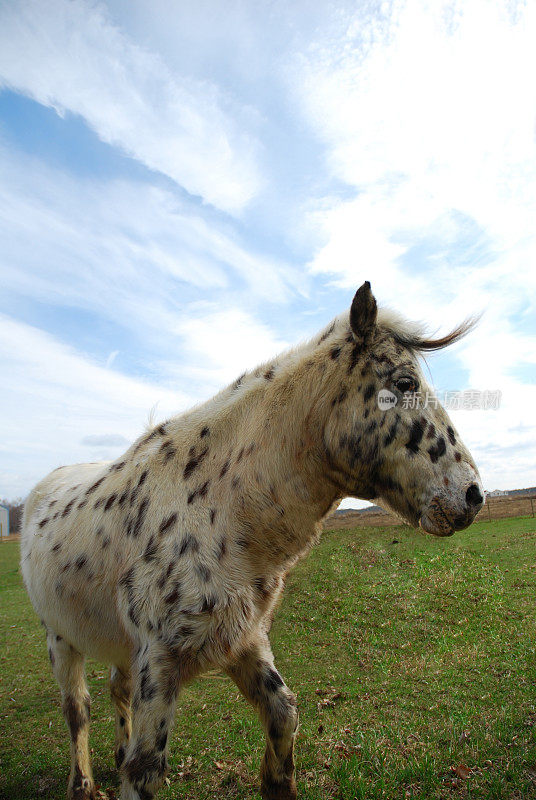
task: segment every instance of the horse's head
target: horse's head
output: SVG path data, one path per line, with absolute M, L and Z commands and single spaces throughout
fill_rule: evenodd
M 441 536 L 447 536 L 470 525 L 483 503 L 483 489 L 477 469 L 469 452 L 461 440 L 446 412 L 436 400 L 421 371 L 418 358 L 419 353 L 443 348 L 458 340 L 470 330 L 472 323 L 466 322 L 441 339 L 426 339 L 419 327 L 390 312 L 378 310 L 368 281 L 357 292 L 352 304 L 346 338 L 331 348 L 330 357 L 338 363 L 334 373 L 339 377 L 325 430 L 325 444 L 331 478 L 345 494 L 369 500 L 376 499 L 383 506 L 389 507 L 414 526 L 420 525 L 427 532 Z

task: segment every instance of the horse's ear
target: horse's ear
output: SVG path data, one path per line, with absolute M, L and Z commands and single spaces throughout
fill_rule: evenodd
M 377 306 L 376 301 L 371 291 L 370 281 L 365 281 L 355 294 L 350 311 L 350 323 L 353 334 L 357 338 L 365 340 L 370 336 L 376 324 L 377 314 Z

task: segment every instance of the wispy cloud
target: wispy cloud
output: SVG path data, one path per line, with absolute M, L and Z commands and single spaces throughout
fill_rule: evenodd
M 152 408 L 156 406 L 158 419 L 162 419 L 190 405 L 193 398 L 147 381 L 137 380 L 100 366 L 90 359 L 37 328 L 20 323 L 4 315 L 0 315 L 0 370 L 3 376 L 2 389 L 2 432 L 0 448 L 4 464 L 18 465 L 4 477 L 3 492 L 8 496 L 26 490 L 44 474 L 59 464 L 114 457 L 142 432 Z M 94 449 L 88 453 L 88 444 Z
M 240 126 L 241 108 L 235 107 L 231 116 L 226 110 L 231 100 L 222 96 L 214 84 L 198 81 L 187 75 L 173 74 L 158 55 L 143 49 L 133 42 L 113 24 L 103 6 L 79 0 L 52 0 L 45 4 L 35 0 L 0 5 L 0 85 L 20 91 L 63 114 L 68 111 L 82 116 L 103 141 L 117 146 L 150 168 L 164 173 L 189 192 L 225 211 L 237 214 L 259 191 L 262 181 L 257 161 L 258 142 Z
M 130 444 L 129 440 L 125 437 L 119 434 L 106 434 L 100 435 L 97 434 L 93 435 L 85 435 L 80 441 L 81 444 L 93 447 L 124 447 Z
M 165 370 L 172 374 L 178 371 L 197 387 L 199 392 L 207 397 L 235 379 L 243 372 L 256 366 L 274 356 L 288 346 L 287 342 L 279 336 L 268 326 L 260 322 L 255 316 L 240 308 L 232 307 L 221 310 L 216 305 L 207 303 L 196 309 L 192 309 L 182 319 L 177 321 L 176 332 L 181 338 L 183 355 L 180 365 L 167 362 Z
M 214 219 L 208 219 L 166 190 L 140 181 L 77 178 L 7 150 L 0 144 L 0 236 L 2 240 L 2 278 L 4 287 L 44 302 L 90 309 L 149 339 L 168 336 L 188 302 L 208 292 L 218 291 L 221 298 L 232 293 L 235 303 L 241 296 L 272 303 L 287 302 L 298 280 L 297 272 L 283 263 L 256 253 L 242 244 L 238 233 Z

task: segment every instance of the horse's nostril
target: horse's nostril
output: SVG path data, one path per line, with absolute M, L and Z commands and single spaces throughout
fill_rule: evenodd
M 468 487 L 466 494 L 466 501 L 469 506 L 477 506 L 483 504 L 483 498 L 479 488 L 477 484 L 473 483 Z

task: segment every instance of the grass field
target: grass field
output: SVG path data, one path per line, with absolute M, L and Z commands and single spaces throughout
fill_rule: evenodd
M 479 523 L 447 540 L 427 537 L 404 527 L 329 531 L 307 560 L 293 572 L 271 635 L 278 668 L 298 697 L 301 720 L 296 757 L 299 796 L 304 800 L 371 798 L 486 798 L 536 798 L 536 525 L 534 519 L 508 519 Z M 0 798 L 64 798 L 69 767 L 66 728 L 59 710 L 59 693 L 51 675 L 42 630 L 22 587 L 16 543 L 0 545 L 0 605 L 2 645 L 0 651 Z M 213 674 L 190 685 L 182 694 L 170 751 L 170 780 L 159 799 L 259 798 L 257 776 L 264 742 L 257 718 L 228 680 Z M 111 799 L 119 787 L 112 756 L 113 730 L 105 667 L 89 661 L 88 670 L 92 699 L 92 746 L 95 779 Z

